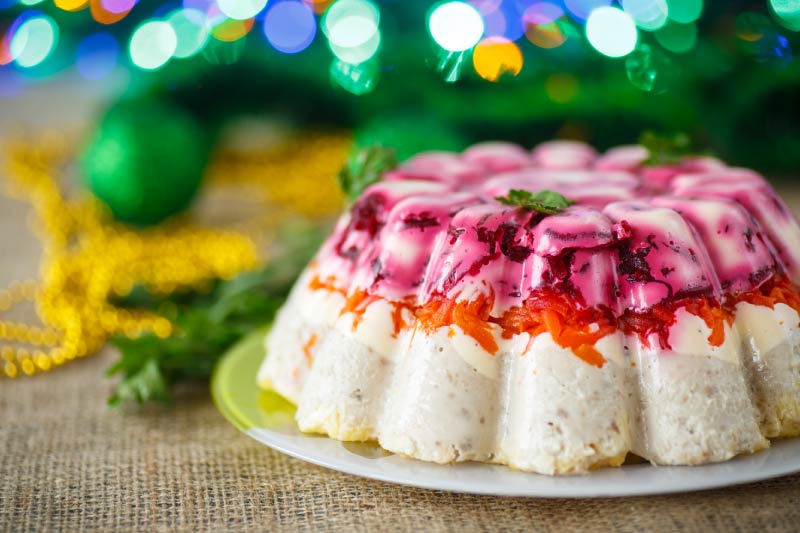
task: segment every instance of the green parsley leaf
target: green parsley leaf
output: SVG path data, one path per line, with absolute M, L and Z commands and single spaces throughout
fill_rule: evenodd
M 541 190 L 534 193 L 518 189 L 511 189 L 506 197 L 495 197 L 496 200 L 506 205 L 517 206 L 527 210 L 531 210 L 550 215 L 559 213 L 574 203 L 559 193 L 548 190 Z
M 679 133 L 671 136 L 659 135 L 652 131 L 645 131 L 639 139 L 639 144 L 646 148 L 650 152 L 650 157 L 645 163 L 646 166 L 655 166 L 675 164 L 678 163 L 685 157 L 692 154 L 690 138 L 684 133 Z
M 384 173 L 395 168 L 398 163 L 395 150 L 376 145 L 359 149 L 351 155 L 347 162 L 338 175 L 340 186 L 350 200 L 355 201 L 367 187 L 381 180 Z
M 280 239 L 286 250 L 261 270 L 245 273 L 227 281 L 216 281 L 207 292 L 186 292 L 163 296 L 154 295 L 139 287 L 127 297 L 114 303 L 119 306 L 149 310 L 170 320 L 175 326 L 175 334 L 163 340 L 152 334 L 145 334 L 137 338 L 117 337 L 110 342 L 119 350 L 120 358 L 107 372 L 108 376 L 122 375 L 121 380 L 109 401 L 112 406 L 128 403 L 169 402 L 172 398 L 172 388 L 182 381 L 208 380 L 217 361 L 231 346 L 249 333 L 269 323 L 285 300 L 297 276 L 319 246 L 323 235 L 321 228 L 310 228 L 306 226 L 298 227 Z

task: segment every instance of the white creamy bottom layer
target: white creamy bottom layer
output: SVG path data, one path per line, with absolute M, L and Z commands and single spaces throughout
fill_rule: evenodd
M 741 313 L 722 346 L 714 348 L 706 342 L 710 332 L 701 319 L 680 310 L 670 335 L 672 351 L 658 350 L 619 333 L 602 338 L 595 346 L 607 360 L 602 368 L 593 367 L 558 345 L 545 333 L 531 340 L 526 333 L 505 341 L 496 334 L 500 351 L 491 356 L 456 326 L 440 328 L 431 334 L 412 326 L 395 337 L 390 304 L 381 300 L 370 305 L 354 329 L 354 314 L 337 315 L 344 301 L 341 295 L 322 290 L 312 291 L 301 280 L 280 314 L 267 341 L 268 355 L 258 375 L 259 385 L 271 387 L 298 404 L 297 421 L 302 431 L 322 433 L 341 440 L 374 440 L 387 450 L 415 458 L 443 463 L 468 460 L 500 463 L 524 470 L 549 474 L 581 472 L 597 466 L 621 464 L 629 450 L 657 464 L 696 464 L 723 460 L 769 446 L 765 436 L 789 435 L 800 426 L 798 400 L 800 377 L 797 318 L 793 310 L 762 308 Z M 785 327 L 783 337 L 762 337 L 746 328 L 761 331 L 765 320 Z M 317 339 L 309 348 L 310 335 Z
M 671 350 L 659 350 L 657 337 L 651 337 L 649 348 L 637 339 L 628 338 L 632 365 L 629 370 L 631 389 L 638 395 L 634 416 L 634 435 L 633 452 L 657 464 L 682 465 L 723 461 L 742 453 L 753 452 L 767 447 L 769 443 L 761 433 L 758 422 L 759 416 L 750 397 L 737 334 L 726 327 L 725 342 L 717 348 L 706 342 L 711 331 L 703 320 L 680 309 L 676 315 L 677 321 L 670 333 Z
M 776 304 L 774 310 L 742 302 L 737 305 L 735 327 L 739 333 L 744 361 L 751 388 L 751 393 L 760 414 L 762 431 L 768 438 L 800 435 L 800 338 L 799 317 L 793 309 L 783 304 Z

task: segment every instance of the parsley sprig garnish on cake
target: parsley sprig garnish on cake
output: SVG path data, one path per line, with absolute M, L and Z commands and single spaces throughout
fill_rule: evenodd
M 384 173 L 395 168 L 398 163 L 395 150 L 378 145 L 358 149 L 350 157 L 338 175 L 340 186 L 350 201 L 356 200 L 367 187 L 381 180 Z
M 494 199 L 506 205 L 514 206 L 548 215 L 556 214 L 562 211 L 574 203 L 559 193 L 545 189 L 532 193 L 528 191 L 519 189 L 511 189 L 506 196 L 499 196 Z
M 691 148 L 691 142 L 689 136 L 684 133 L 678 133 L 670 136 L 666 135 L 660 135 L 652 131 L 646 131 L 641 136 L 638 143 L 649 151 L 650 155 L 648 159 L 644 164 L 647 166 L 655 166 L 670 165 L 679 163 L 686 157 L 694 153 Z

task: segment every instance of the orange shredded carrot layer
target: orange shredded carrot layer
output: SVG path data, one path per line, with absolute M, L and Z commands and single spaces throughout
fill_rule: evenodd
M 579 309 L 570 297 L 550 289 L 537 289 L 519 306 L 511 308 L 498 318 L 490 315 L 494 304 L 494 294 L 481 295 L 469 301 L 457 301 L 453 298 L 435 297 L 422 306 L 414 306 L 412 297 L 404 301 L 390 301 L 395 337 L 410 325 L 404 319 L 403 311 L 408 310 L 415 315 L 420 326 L 427 332 L 432 332 L 441 327 L 456 325 L 490 354 L 496 354 L 499 349 L 491 325 L 498 324 L 504 338 L 510 338 L 517 334 L 528 333 L 533 337 L 547 331 L 558 345 L 569 349 L 586 363 L 601 368 L 606 362 L 594 346 L 600 339 L 620 329 L 626 334 L 636 334 L 644 344 L 649 346 L 649 337 L 657 333 L 662 348 L 669 348 L 668 338 L 669 330 L 676 320 L 675 312 L 681 307 L 704 321 L 711 331 L 708 340 L 712 346 L 721 346 L 725 339 L 725 323 L 731 324 L 736 303 L 743 301 L 772 308 L 777 303 L 784 303 L 800 313 L 800 294 L 786 276 L 775 275 L 757 288 L 728 298 L 723 306 L 713 299 L 703 296 L 689 297 L 658 304 L 644 311 L 627 310 L 617 318 L 608 309 L 590 308 Z M 353 330 L 359 325 L 368 306 L 381 298 L 360 288 L 348 296 L 340 314 L 351 312 L 355 315 Z M 336 286 L 334 277 L 330 276 L 323 280 L 316 275 L 308 285 L 313 290 L 322 289 L 345 294 L 344 290 Z M 316 337 L 312 336 L 304 350 L 308 359 Z
M 369 305 L 374 302 L 383 298 L 376 295 L 369 294 L 366 290 L 361 289 L 354 292 L 348 297 L 340 313 L 340 316 L 351 311 L 355 316 L 353 323 L 353 329 L 354 331 L 363 319 L 363 315 Z
M 423 329 L 428 332 L 432 332 L 442 326 L 453 325 L 459 326 L 465 334 L 471 337 L 485 350 L 491 354 L 495 354 L 499 348 L 493 334 L 490 319 L 490 314 L 493 304 L 493 297 L 481 296 L 469 301 L 458 301 L 448 298 L 434 298 L 416 311 L 416 315 Z
M 312 333 L 309 338 L 303 346 L 303 352 L 310 369 L 313 363 L 313 355 L 311 351 L 317 340 L 317 335 L 314 333 Z
M 309 283 L 308 287 L 314 290 L 318 290 L 322 289 L 326 290 L 330 292 L 339 292 L 343 294 L 346 292 L 342 289 L 335 286 L 335 276 L 328 276 L 323 280 L 316 274 Z
M 503 338 L 509 338 L 516 334 L 527 332 L 533 337 L 547 331 L 558 345 L 569 349 L 577 356 L 589 364 L 601 368 L 606 360 L 594 347 L 595 343 L 607 335 L 615 332 L 616 328 L 612 315 L 597 308 L 578 309 L 568 296 L 549 290 L 537 290 L 520 306 L 508 310 L 497 322 L 503 328 Z
M 737 296 L 729 302 L 729 307 L 732 311 L 736 304 L 743 301 L 755 305 L 765 306 L 774 309 L 775 304 L 782 303 L 790 307 L 800 314 L 800 294 L 789 279 L 784 275 L 774 275 L 757 289 L 743 293 Z
M 724 310 L 720 305 L 715 302 L 712 303 L 708 298 L 703 297 L 690 300 L 685 303 L 685 307 L 688 312 L 702 319 L 711 331 L 708 340 L 711 345 L 718 347 L 722 345 L 725 339 L 724 324 L 732 322 L 732 315 Z

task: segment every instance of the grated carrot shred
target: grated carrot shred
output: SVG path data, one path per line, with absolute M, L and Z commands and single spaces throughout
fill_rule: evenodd
M 314 333 L 312 333 L 309 338 L 303 346 L 303 352 L 307 362 L 310 369 L 313 364 L 313 355 L 311 350 L 316 343 L 317 339 L 317 335 Z

